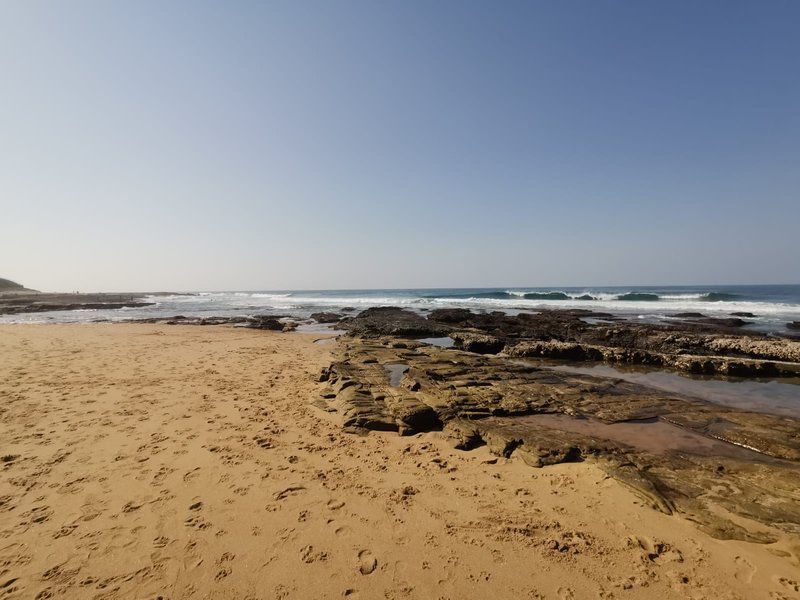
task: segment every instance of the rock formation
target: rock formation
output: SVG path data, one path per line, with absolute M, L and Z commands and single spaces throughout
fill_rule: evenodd
M 696 319 L 670 324 L 647 324 L 625 321 L 611 314 L 584 310 L 544 310 L 536 314 L 524 313 L 512 316 L 499 312 L 477 314 L 465 309 L 440 309 L 431 311 L 427 317 L 397 308 L 375 308 L 341 320 L 340 327 L 355 335 L 367 338 L 385 335 L 410 338 L 448 335 L 454 339 L 457 347 L 468 351 L 517 357 L 532 357 L 649 365 L 702 374 L 750 377 L 796 376 L 800 371 L 800 341 L 751 332 L 744 333 L 724 319 Z
M 735 372 L 742 363 L 747 374 L 768 371 L 767 364 L 779 360 L 793 366 L 800 362 L 798 342 L 758 335 L 738 335 L 708 323 L 679 329 L 615 321 L 594 325 L 584 322 L 585 311 L 563 311 L 513 317 L 502 314 L 477 315 L 457 308 L 431 312 L 428 318 L 397 309 L 373 309 L 341 322 L 352 334 L 340 339 L 336 360 L 319 375 L 325 386 L 317 406 L 337 414 L 348 431 L 386 430 L 406 434 L 441 429 L 457 448 L 467 449 L 484 444 L 497 456 L 515 457 L 536 468 L 564 461 L 591 460 L 613 477 L 635 490 L 648 504 L 666 513 L 680 512 L 716 538 L 774 542 L 777 530 L 800 534 L 800 419 L 732 408 L 618 379 L 574 374 L 547 368 L 520 357 L 533 356 L 633 362 L 680 367 L 681 361 L 712 363 L 714 373 Z M 426 335 L 450 335 L 460 349 L 443 349 L 404 338 Z

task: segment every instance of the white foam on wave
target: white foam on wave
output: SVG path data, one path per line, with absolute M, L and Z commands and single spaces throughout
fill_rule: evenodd
M 632 290 L 608 292 L 609 291 L 595 291 L 591 289 L 585 289 L 578 291 L 571 291 L 567 292 L 562 289 L 551 289 L 525 290 L 504 290 L 503 293 L 524 299 L 526 294 L 564 294 L 575 300 L 579 297 L 588 295 L 600 301 L 609 301 L 634 302 L 619 299 L 627 294 L 647 294 L 660 297 L 658 301 L 670 302 L 677 301 L 700 300 L 707 302 L 723 302 L 730 303 L 731 299 L 725 300 L 711 301 L 705 300 L 712 292 L 705 291 L 699 292 L 670 292 L 648 291 L 636 291 Z M 447 296 L 442 296 L 443 299 L 447 299 Z M 580 302 L 587 302 L 589 301 L 583 300 Z M 657 302 L 654 300 L 646 302 Z
M 668 319 L 681 312 L 697 312 L 716 317 L 728 316 L 733 312 L 750 312 L 757 316 L 746 320 L 756 322 L 755 327 L 774 327 L 783 331 L 783 322 L 800 320 L 800 304 L 795 304 L 738 300 L 712 301 L 705 300 L 707 292 L 661 293 L 659 300 L 643 301 L 621 301 L 617 298 L 625 292 L 597 292 L 587 288 L 580 291 L 564 292 L 572 297 L 566 300 L 529 299 L 523 296 L 527 293 L 553 293 L 560 290 L 507 290 L 514 297 L 498 298 L 482 297 L 476 292 L 476 296 L 461 298 L 443 295 L 436 297 L 404 293 L 395 295 L 390 291 L 380 292 L 376 295 L 341 292 L 205 292 L 190 294 L 153 295 L 144 299 L 155 304 L 147 307 L 131 307 L 122 311 L 102 310 L 91 314 L 68 311 L 27 315 L 0 315 L 0 322 L 82 322 L 99 317 L 115 320 L 130 318 L 183 315 L 224 316 L 265 313 L 283 314 L 304 317 L 313 312 L 323 310 L 339 310 L 350 305 L 358 310 L 379 306 L 394 306 L 420 311 L 424 309 L 456 307 L 476 310 L 535 311 L 546 309 L 586 309 L 654 320 Z M 595 300 L 576 300 L 583 294 L 592 296 Z
M 247 293 L 246 295 L 253 298 L 275 298 L 273 299 L 291 297 L 291 293 Z
M 409 306 L 417 304 L 425 304 L 427 299 L 416 297 L 373 297 L 369 296 L 357 297 L 324 297 L 294 297 L 291 299 L 300 304 L 318 306 L 330 305 L 343 306 L 352 306 L 356 305 L 363 306 Z
M 520 298 L 516 299 L 500 299 L 473 297 L 467 298 L 435 298 L 431 300 L 436 304 L 443 307 L 450 305 L 464 307 L 504 309 L 575 308 L 595 309 L 610 312 L 633 313 L 654 313 L 697 312 L 714 313 L 751 312 L 757 314 L 784 315 L 800 315 L 800 305 L 749 301 L 735 301 L 713 302 L 696 299 L 639 301 L 617 301 L 615 295 L 613 300 L 545 300 Z
M 434 297 L 381 295 L 348 296 L 336 294 L 326 295 L 294 295 L 290 293 L 245 292 L 206 292 L 195 295 L 158 296 L 152 298 L 165 308 L 170 304 L 212 304 L 222 309 L 227 305 L 233 308 L 271 308 L 284 310 L 305 308 L 324 307 L 333 308 L 351 306 L 363 308 L 378 306 L 397 306 L 416 309 L 454 307 L 499 310 L 531 310 L 551 308 L 579 308 L 626 314 L 668 315 L 680 312 L 699 312 L 711 315 L 728 314 L 732 312 L 751 312 L 757 315 L 793 318 L 800 318 L 800 305 L 751 301 L 708 301 L 703 299 L 707 293 L 688 293 L 662 294 L 658 300 L 640 301 L 622 301 L 618 299 L 621 293 L 597 292 L 588 289 L 581 292 L 570 292 L 572 298 L 565 300 L 524 299 L 524 293 L 546 293 L 513 290 L 514 298 L 489 298 L 476 296 L 464 298 L 442 296 Z M 575 298 L 582 294 L 592 295 L 595 300 L 579 300 Z
M 187 294 L 172 294 L 168 295 L 146 295 L 143 297 L 145 301 L 158 303 L 162 301 L 179 301 L 186 298 L 191 297 Z

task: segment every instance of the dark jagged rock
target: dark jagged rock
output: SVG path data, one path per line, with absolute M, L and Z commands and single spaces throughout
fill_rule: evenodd
M 430 312 L 427 318 L 433 321 L 445 323 L 465 323 L 473 314 L 469 309 L 457 308 L 445 308 L 443 309 L 436 309 Z
M 750 312 L 734 312 L 730 313 L 730 315 L 735 317 L 754 318 L 757 316 L 754 313 Z
M 409 433 L 440 428 L 460 448 L 468 449 L 484 443 L 498 456 L 517 457 L 535 467 L 573 460 L 592 460 L 660 511 L 682 513 L 718 538 L 770 542 L 777 538 L 763 527 L 800 534 L 800 420 L 739 410 L 615 379 L 572 374 L 534 366 L 504 357 L 441 349 L 407 340 L 342 338 L 338 359 L 319 376 L 326 382 L 322 406 L 339 414 L 347 430 L 362 431 L 372 429 Z M 688 432 L 703 442 L 697 450 L 654 450 L 633 446 L 602 433 L 588 435 L 563 424 L 577 421 L 573 417 L 596 419 L 598 423 L 659 423 L 661 427 Z M 399 385 L 390 385 L 386 364 L 406 367 Z M 747 519 L 760 523 L 759 527 L 746 527 Z
M 800 321 L 795 321 L 787 323 L 787 328 L 791 330 L 800 330 Z
M 174 325 L 185 325 L 206 326 L 231 325 L 245 328 L 278 331 L 293 331 L 296 327 L 296 323 L 292 321 L 280 321 L 286 317 L 265 315 L 225 317 L 189 317 L 182 315 L 177 316 L 133 319 L 126 322 Z
M 710 317 L 698 312 L 685 312 L 674 315 L 677 317 L 693 319 L 697 323 L 728 328 L 737 328 L 751 323 L 735 316 L 725 318 L 715 317 Z M 753 316 L 752 313 L 732 313 L 732 315 L 749 316 Z
M 582 309 L 558 310 L 545 310 L 535 313 L 521 313 L 517 315 L 509 315 L 500 311 L 485 313 L 475 313 L 465 309 L 439 309 L 431 312 L 428 319 L 449 324 L 455 328 L 469 330 L 476 330 L 483 333 L 509 339 L 515 339 L 528 337 L 557 338 L 591 327 L 581 318 L 589 317 L 613 320 L 615 316 L 611 314 Z
M 318 312 L 310 314 L 310 317 L 319 323 L 335 323 L 341 320 L 343 316 L 337 313 L 329 312 Z
M 287 324 L 280 322 L 277 317 L 261 316 L 257 316 L 245 321 L 243 326 L 248 328 L 278 331 L 283 331 L 287 329 Z M 293 327 L 289 328 L 293 330 Z
M 348 330 L 350 334 L 366 337 L 373 337 L 387 335 L 403 337 L 438 336 L 448 335 L 450 327 L 427 319 L 419 314 L 409 311 L 394 307 L 376 307 L 367 309 L 355 316 L 342 319 L 339 323 L 342 328 Z
M 800 364 L 793 362 L 776 362 L 769 360 L 739 358 L 735 357 L 683 354 L 672 354 L 627 348 L 619 348 L 571 342 L 547 341 L 525 341 L 505 349 L 505 354 L 512 357 L 529 357 L 563 359 L 577 361 L 602 361 L 612 363 L 644 365 L 656 367 L 665 367 L 700 375 L 719 375 L 743 377 L 763 377 L 794 376 L 800 373 Z
M 670 325 L 644 324 L 618 320 L 610 323 L 588 323 L 584 319 L 589 316 L 598 319 L 610 319 L 611 315 L 580 310 L 560 311 L 547 310 L 534 314 L 522 313 L 517 316 L 469 313 L 464 311 L 446 313 L 449 324 L 457 331 L 493 336 L 504 343 L 496 343 L 512 356 L 533 356 L 660 366 L 666 366 L 694 373 L 748 376 L 791 376 L 800 372 L 800 342 L 755 333 L 741 334 L 731 326 L 745 323 L 741 320 L 697 319 Z

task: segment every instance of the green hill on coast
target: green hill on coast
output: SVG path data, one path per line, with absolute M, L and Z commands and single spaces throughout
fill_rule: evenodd
M 22 285 L 8 279 L 0 278 L 0 292 L 35 292 L 35 290 L 28 289 L 23 286 Z

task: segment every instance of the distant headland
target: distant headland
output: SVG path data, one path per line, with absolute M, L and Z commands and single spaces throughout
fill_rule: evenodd
M 8 279 L 0 278 L 0 293 L 39 293 L 35 290 L 29 289 L 20 284 Z

